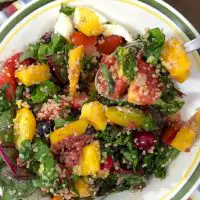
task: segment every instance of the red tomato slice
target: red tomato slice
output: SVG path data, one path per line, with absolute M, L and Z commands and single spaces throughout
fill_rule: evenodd
M 17 53 L 15 54 L 6 60 L 3 66 L 2 73 L 1 71 L 0 78 L 0 89 L 4 84 L 8 84 L 9 86 L 9 88 L 7 90 L 7 96 L 9 100 L 12 100 L 14 97 L 15 92 L 16 88 L 16 85 L 15 70 L 18 63 L 19 65 L 18 60 L 22 53 Z
M 89 37 L 80 32 L 76 32 L 72 35 L 71 40 L 72 44 L 77 45 L 75 46 L 83 45 L 84 47 L 85 53 L 88 57 L 89 56 L 95 52 L 96 52 L 97 48 L 96 47 L 97 41 L 97 37 L 95 36 L 91 36 Z
M 154 68 L 149 64 L 138 58 L 137 63 L 138 72 L 135 78 L 131 83 L 128 93 L 128 101 L 135 104 L 140 105 L 150 105 L 154 103 L 157 99 L 159 99 L 162 93 L 162 84 L 159 79 L 158 75 L 156 73 Z
M 34 60 L 32 59 L 27 59 L 22 62 L 19 62 L 19 59 L 22 54 L 22 52 L 18 52 L 10 57 L 5 61 L 3 65 L 3 69 L 0 75 L 0 89 L 4 84 L 8 84 L 10 86 L 7 90 L 7 96 L 9 100 L 12 100 L 14 97 L 15 92 L 16 88 L 16 84 L 15 71 L 20 65 L 24 65 L 26 66 L 30 65 L 34 63 Z
M 176 121 L 172 123 L 170 123 L 170 124 L 165 130 L 163 134 L 161 140 L 162 138 L 163 143 L 170 145 L 175 137 L 177 133 L 180 129 L 182 125 L 181 121 Z
M 114 66 L 117 65 L 117 61 L 116 57 L 115 57 L 111 55 L 107 55 L 103 54 L 101 61 L 101 63 L 106 65 L 108 68 L 109 69 Z
M 75 109 L 80 109 L 85 101 L 89 98 L 88 97 L 85 93 L 82 93 L 78 94 L 74 97 L 73 98 L 70 102 L 71 106 Z
M 122 45 L 124 42 L 125 41 L 123 37 L 116 35 L 112 35 L 108 36 L 102 36 L 104 37 L 100 40 L 98 42 L 97 48 L 100 53 L 108 54 L 108 55 L 114 52 L 118 46 Z
M 117 79 L 115 83 L 114 92 L 114 98 L 119 98 L 124 94 L 126 90 L 128 85 L 126 80 L 122 77 L 122 78 Z
M 101 64 L 105 64 L 109 71 L 112 77 L 114 76 L 117 77 L 117 71 L 118 65 L 117 60 L 114 56 L 110 55 L 107 55 L 103 54 L 101 62 L 100 67 L 97 73 L 97 80 L 98 84 L 96 85 L 98 92 L 102 93 L 100 94 L 110 95 L 112 94 L 109 94 L 109 86 L 104 76 L 103 75 L 101 67 Z

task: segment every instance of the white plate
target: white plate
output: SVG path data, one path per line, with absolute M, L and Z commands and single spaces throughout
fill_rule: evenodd
M 194 38 L 198 33 L 186 19 L 181 16 L 178 12 L 165 3 L 159 0 L 143 0 L 139 1 L 133 0 L 78 0 L 76 1 L 70 1 L 72 5 L 86 5 L 94 8 L 105 15 L 110 20 L 126 26 L 133 34 L 142 33 L 147 28 L 159 27 L 163 29 L 167 37 L 173 36 L 177 36 L 184 42 Z M 29 43 L 37 41 L 41 35 L 48 31 L 52 30 L 59 12 L 59 7 L 62 0 L 52 1 L 54 0 L 43 0 L 39 1 L 35 1 L 27 6 L 26 8 L 12 16 L 5 25 L 1 28 L 0 35 L 0 60 L 4 60 L 15 51 L 23 50 Z M 147 186 L 143 191 L 134 193 L 126 192 L 114 194 L 105 199 L 126 200 L 136 199 L 139 200 L 163 200 L 172 199 L 176 200 L 185 199 L 194 187 L 199 182 L 200 166 L 198 166 L 200 161 L 200 140 L 199 138 L 189 153 L 181 153 L 170 165 L 168 169 L 167 178 L 163 180 L 152 178 L 149 182 Z M 186 103 L 182 111 L 183 120 L 187 120 L 191 116 L 200 105 L 200 59 L 197 53 L 190 54 L 193 64 L 191 78 L 178 87 L 188 96 L 185 97 Z

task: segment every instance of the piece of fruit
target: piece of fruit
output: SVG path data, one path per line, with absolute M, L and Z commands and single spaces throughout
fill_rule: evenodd
M 103 170 L 107 170 L 107 171 L 111 170 L 111 169 L 113 166 L 113 161 L 112 156 L 108 155 L 104 162 L 104 163 L 101 164 L 101 169 Z
M 104 26 L 104 30 L 103 34 L 104 36 L 117 35 L 122 37 L 129 43 L 133 42 L 133 38 L 132 36 L 126 28 L 121 25 L 111 24 L 105 24 Z
M 97 37 L 95 36 L 91 36 L 89 37 L 80 32 L 76 32 L 71 36 L 71 40 L 72 44 L 76 45 L 77 46 L 83 45 L 84 46 L 84 50 L 86 55 L 89 56 L 96 52 L 97 48 L 96 47 L 97 41 Z
M 189 57 L 185 51 L 183 45 L 179 40 L 175 38 L 172 38 L 168 40 L 164 45 L 161 56 L 162 63 L 169 72 L 172 77 L 177 81 L 181 83 L 185 81 L 188 77 L 190 73 L 191 63 L 191 61 Z
M 182 125 L 181 121 L 177 121 L 170 123 L 170 125 L 165 129 L 163 134 L 162 137 L 162 141 L 166 144 L 171 145 L 171 144 L 173 140 L 176 136 L 177 133 L 180 129 Z
M 126 79 L 127 78 L 122 77 L 120 78 L 119 78 L 115 81 L 114 92 L 114 100 L 115 98 L 117 99 L 124 95 L 127 89 L 128 83 Z
M 15 76 L 26 86 L 30 86 L 35 84 L 39 84 L 45 81 L 50 79 L 51 75 L 50 73 L 50 69 L 48 65 L 46 64 L 38 64 L 36 65 L 29 65 L 31 66 L 21 68 L 15 72 Z
M 53 121 L 48 121 L 42 120 L 44 121 L 38 121 L 37 124 L 37 131 L 36 129 L 37 134 L 41 137 L 44 137 L 48 135 L 48 133 L 49 135 L 53 127 L 52 122 Z
M 54 196 L 54 197 L 50 199 L 52 200 L 62 200 L 62 197 L 60 196 Z
M 74 18 L 74 23 L 77 29 L 84 34 L 88 36 L 97 36 L 102 33 L 103 33 L 104 29 L 103 25 L 102 25 L 101 21 L 106 21 L 104 17 L 97 12 L 92 9 L 84 7 L 78 7 L 75 9 Z
M 50 140 L 52 145 L 53 145 L 67 137 L 74 135 L 76 136 L 84 134 L 88 126 L 88 121 L 84 119 L 79 119 L 81 120 L 78 120 L 67 125 L 62 128 L 55 130 L 55 131 L 50 133 Z
M 115 79 L 117 78 L 117 74 L 118 64 L 116 57 L 112 55 L 107 55 L 103 54 L 101 61 L 99 70 L 97 71 L 96 78 L 96 84 L 95 82 L 96 88 L 99 94 L 102 94 L 106 96 L 113 96 L 114 89 L 115 83 Z
M 162 93 L 162 84 L 159 79 L 158 75 L 156 74 L 155 69 L 151 65 L 147 63 L 142 60 L 138 59 L 137 62 L 138 73 L 136 75 L 134 79 L 131 83 L 128 92 L 128 102 L 133 103 L 137 105 L 150 105 L 154 103 L 157 99 L 159 99 Z
M 100 169 L 100 146 L 99 141 L 95 141 L 87 145 L 83 148 L 81 157 L 79 163 L 74 169 L 75 174 L 77 174 L 80 176 L 96 175 L 96 174 Z
M 83 198 L 91 196 L 91 190 L 89 185 L 85 179 L 83 178 L 79 178 L 77 182 L 75 183 L 75 187 L 78 191 L 81 199 L 82 198 Z
M 105 115 L 105 109 L 103 104 L 102 104 L 97 101 L 93 102 L 91 102 L 83 105 L 81 112 L 81 119 L 87 119 L 90 123 L 96 130 L 104 130 L 106 126 L 107 122 L 107 119 Z
M 181 151 L 189 151 L 189 150 L 192 146 L 194 142 L 197 137 L 198 133 L 200 130 L 200 111 L 197 111 L 191 118 L 188 122 L 186 122 L 178 132 L 173 140 L 171 144 L 171 146 Z
M 16 89 L 16 79 L 14 75 L 13 76 L 13 71 L 14 69 L 5 66 L 2 70 L 0 76 L 0 88 L 1 88 L 6 84 L 8 84 L 9 87 L 8 88 L 6 91 L 7 98 L 10 100 L 11 100 L 15 97 L 14 96 Z
M 21 108 L 23 109 L 18 110 L 16 116 L 16 117 L 14 120 L 14 139 L 17 149 L 19 149 L 21 144 L 24 140 L 32 140 L 35 135 L 36 131 L 36 120 L 33 114 L 30 110 L 26 108 Z
M 58 17 L 57 21 L 54 28 L 55 33 L 58 33 L 68 40 L 69 40 L 71 35 L 73 34 L 74 30 L 73 22 L 72 21 L 71 17 L 70 17 L 63 13 L 60 13 Z
M 143 132 L 138 132 L 135 134 L 134 143 L 138 149 L 147 151 L 151 149 L 153 146 L 154 148 L 154 146 L 156 142 L 155 137 L 152 132 L 151 132 L 141 131 Z
M 106 117 L 112 122 L 116 124 L 124 127 L 128 127 L 133 128 L 140 127 L 143 123 L 146 116 L 145 115 L 142 111 L 135 109 L 128 108 L 122 107 L 112 106 L 114 107 L 109 107 L 107 108 L 105 114 L 106 112 Z
M 6 92 L 7 94 L 7 98 L 10 100 L 12 100 L 14 96 L 16 89 L 16 84 L 15 71 L 16 69 L 19 64 L 18 60 L 22 53 L 20 52 L 18 53 L 17 53 L 8 58 L 3 65 L 0 75 L 0 88 L 2 88 L 4 84 L 8 84 L 9 86 L 9 87 Z
M 75 96 L 77 88 L 80 75 L 81 69 L 81 62 L 84 56 L 84 48 L 83 46 L 79 46 L 69 51 L 69 62 L 68 60 L 69 66 L 69 93 L 71 97 Z
M 108 36 L 103 36 L 98 42 L 97 48 L 100 53 L 108 54 L 108 55 L 114 52 L 118 46 L 122 45 L 124 42 L 124 41 L 123 37 L 116 35 L 112 35 Z

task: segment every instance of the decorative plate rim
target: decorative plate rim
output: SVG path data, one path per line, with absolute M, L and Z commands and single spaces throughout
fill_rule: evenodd
M 191 40 L 200 35 L 199 34 L 199 33 L 191 23 L 180 13 L 174 8 L 165 2 L 161 0 L 114 0 L 124 3 L 142 2 L 142 3 L 154 8 L 159 11 L 170 19 L 185 33 L 187 37 Z M 5 39 L 8 33 L 21 21 L 27 16 L 31 13 L 43 6 L 48 4 L 54 2 L 54 0 L 34 0 L 26 5 L 24 8 L 18 11 L 13 15 L 1 26 L 0 31 L 0 43 Z M 195 186 L 197 186 L 200 182 L 200 163 L 199 163 L 194 171 L 191 175 L 187 182 L 175 193 L 173 198 L 170 199 L 172 200 L 176 200 L 185 199 L 195 190 Z M 65 0 L 69 2 L 71 0 Z

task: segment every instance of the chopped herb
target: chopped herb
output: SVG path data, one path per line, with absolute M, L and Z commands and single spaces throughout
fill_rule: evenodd
M 160 58 L 162 48 L 165 41 L 165 36 L 163 32 L 158 28 L 152 28 L 154 29 L 149 29 L 146 35 L 144 38 L 143 37 L 145 45 L 144 50 L 144 55 L 149 63 L 153 65 L 156 65 L 158 62 Z
M 134 78 L 136 70 L 136 52 L 131 49 L 122 47 L 120 47 L 122 46 L 118 47 L 116 53 L 117 51 L 117 57 L 120 64 L 122 66 L 124 75 L 131 81 Z
M 30 160 L 32 158 L 33 154 L 31 141 L 29 140 L 24 140 L 21 144 L 21 146 L 19 150 L 19 157 L 24 161 Z
M 156 125 L 154 120 L 151 115 L 146 115 L 143 122 L 142 127 L 144 130 L 148 131 L 152 131 L 156 129 Z
M 62 3 L 61 6 L 60 12 L 61 12 L 69 16 L 73 14 L 75 12 L 75 8 L 73 7 L 69 7 L 68 4 Z
M 41 44 L 38 43 L 34 44 L 29 44 L 27 51 L 26 51 L 20 56 L 19 61 L 21 62 L 29 58 L 38 59 L 38 52 L 40 45 Z
M 51 41 L 50 39 L 49 43 L 44 43 L 42 42 L 34 44 L 30 44 L 27 50 L 21 56 L 19 60 L 22 61 L 26 60 L 24 59 L 32 58 L 36 60 L 38 60 L 42 63 L 46 63 L 48 60 L 48 56 L 55 55 L 59 52 L 60 54 L 60 52 L 64 53 L 64 51 L 70 46 L 69 44 L 67 48 L 65 45 L 67 44 L 65 38 L 58 34 L 52 34 L 51 37 Z
M 17 100 L 21 99 L 24 89 L 24 86 L 17 86 L 15 94 L 15 99 Z
M 179 100 L 178 98 L 174 100 L 169 103 L 166 102 L 160 99 L 159 99 L 155 102 L 153 106 L 154 106 L 160 110 L 160 112 L 161 112 L 166 115 L 171 115 L 175 114 L 183 107 L 184 103 L 184 101 L 180 99 Z
M 41 43 L 39 48 L 38 51 L 38 58 L 41 63 L 46 63 L 47 61 L 47 56 L 52 55 L 54 52 L 53 48 L 51 48 L 50 44 L 43 44 Z
M 6 91 L 9 86 L 10 85 L 5 84 L 0 90 L 0 140 L 3 142 L 12 142 L 13 140 L 13 120 L 15 116 L 15 108 L 12 102 L 11 102 L 7 100 Z
M 78 181 L 79 177 L 77 174 L 72 174 L 72 179 L 74 182 Z
M 54 120 L 55 126 L 55 128 L 60 128 L 69 123 L 76 120 L 77 119 L 72 116 L 68 116 L 66 119 L 60 118 L 58 118 Z
M 49 96 L 50 97 L 53 96 L 55 93 L 56 95 L 59 90 L 59 87 L 52 82 L 48 80 L 43 83 L 37 86 L 36 86 L 31 95 L 31 103 L 35 104 L 37 103 L 41 103 L 47 100 Z
M 114 81 L 106 65 L 104 64 L 102 64 L 101 67 L 102 67 L 102 71 L 103 75 L 106 80 L 107 84 L 108 82 L 109 92 L 112 93 L 114 92 Z

